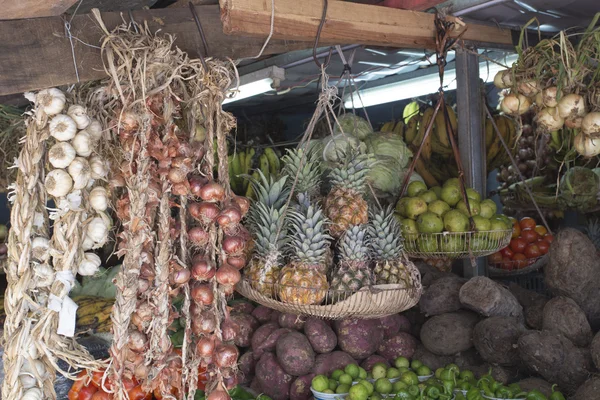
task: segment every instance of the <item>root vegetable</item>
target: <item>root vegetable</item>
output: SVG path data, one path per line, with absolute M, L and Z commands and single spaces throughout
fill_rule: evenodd
M 275 311 L 267 307 L 259 305 L 253 310 L 252 314 L 261 324 L 265 324 L 271 320 L 271 314 Z
M 360 365 L 361 367 L 367 371 L 370 371 L 373 367 L 374 365 L 378 363 L 382 363 L 389 367 L 390 366 L 390 362 L 384 357 L 380 355 L 375 354 L 366 358 Z
M 421 341 L 426 348 L 433 353 L 439 355 L 452 355 L 468 349 L 473 346 L 472 340 L 473 330 L 479 319 L 477 315 L 473 313 L 465 311 L 444 314 L 433 317 L 424 324 L 421 330 Z
M 437 280 L 425 289 L 419 303 L 420 310 L 425 314 L 431 316 L 437 315 L 450 312 L 457 311 L 461 308 L 459 293 L 461 288 L 467 280 L 454 276 L 446 276 Z
M 381 328 L 383 331 L 384 339 L 387 339 L 395 335 L 400 332 L 410 332 L 410 323 L 407 318 L 403 315 L 399 314 L 395 314 L 388 316 L 379 319 Z
M 306 317 L 301 316 L 294 314 L 282 313 L 284 314 L 279 315 L 278 321 L 280 326 L 283 328 L 286 328 L 298 330 L 302 330 L 303 327 L 306 320 Z
M 293 377 L 285 372 L 272 353 L 266 352 L 261 357 L 256 366 L 255 372 L 257 380 L 260 385 L 262 392 L 274 400 L 288 400 L 290 389 Z
M 252 342 L 252 338 L 254 333 L 259 326 L 258 322 L 252 315 L 246 314 L 232 313 L 231 318 L 239 327 L 237 336 L 234 341 L 235 344 L 240 347 L 249 347 Z
M 334 350 L 337 345 L 337 338 L 332 328 L 322 320 L 314 317 L 309 317 L 304 324 L 304 332 L 313 349 L 317 353 L 328 353 Z
M 341 349 L 349 354 L 356 359 L 363 359 L 376 352 L 383 339 L 383 332 L 380 328 L 377 320 L 366 320 L 346 319 L 348 320 L 336 321 L 335 328 L 338 338 L 338 344 Z
M 256 360 L 254 358 L 253 353 L 250 351 L 245 353 L 239 358 L 238 363 L 238 368 L 241 374 L 242 374 L 242 378 L 241 383 L 246 384 L 250 383 L 254 377 L 255 373 Z
M 584 383 L 576 392 L 572 398 L 578 400 L 596 400 L 600 391 L 600 377 L 592 377 Z
M 452 361 L 462 369 L 466 369 L 468 366 L 479 365 L 483 364 L 485 362 L 477 351 L 474 347 L 462 352 L 455 355 Z
M 290 332 L 280 337 L 276 345 L 276 352 L 278 361 L 286 373 L 295 376 L 300 376 L 308 374 L 313 368 L 315 361 L 315 354 L 306 336 L 298 332 Z
M 290 391 L 290 400 L 310 400 L 313 396 L 311 390 L 310 391 L 312 380 L 315 376 L 314 374 L 309 374 L 297 378 L 292 384 Z
M 444 367 L 454 361 L 451 356 L 442 356 L 434 354 L 428 350 L 419 342 L 413 355 L 413 359 L 419 360 L 433 370 Z
M 597 333 L 594 337 L 591 343 L 590 347 L 590 351 L 592 358 L 593 362 L 597 369 L 600 369 L 600 333 Z
M 487 317 L 494 316 L 505 316 L 523 318 L 523 311 L 521 306 L 517 300 L 508 289 L 486 277 L 474 277 L 462 286 L 459 293 L 460 302 L 465 307 Z
M 267 352 L 274 352 L 276 348 L 276 345 L 280 337 L 288 333 L 292 332 L 292 330 L 287 328 L 280 328 L 275 330 L 261 343 L 257 347 L 253 349 L 255 356 L 262 356 L 262 353 Z
M 251 315 L 255 308 L 251 303 L 245 300 L 236 300 L 229 305 L 232 307 L 231 313 L 235 313 L 246 314 Z
M 385 358 L 389 361 L 392 362 L 400 356 L 411 359 L 416 349 L 417 341 L 413 336 L 408 333 L 402 332 L 388 339 L 386 339 L 379 345 L 377 353 Z
M 347 365 L 357 362 L 348 353 L 341 351 L 335 351 L 330 353 L 317 355 L 315 359 L 315 363 L 313 373 L 317 375 L 321 374 L 328 375 L 332 372 L 337 369 L 344 369 Z
M 483 359 L 488 362 L 505 366 L 514 366 L 518 364 L 520 360 L 517 345 L 518 339 L 526 330 L 522 323 L 515 318 L 511 317 L 490 317 L 478 323 L 475 327 L 473 334 L 473 341 L 475 347 Z
M 543 310 L 543 329 L 549 331 L 560 333 L 573 342 L 576 346 L 583 347 L 588 346 L 592 338 L 592 331 L 584 313 L 578 305 L 570 298 L 560 296 L 552 299 L 547 302 Z
M 534 377 L 530 377 L 522 380 L 518 382 L 519 385 L 522 391 L 530 391 L 534 389 L 539 390 L 543 394 L 548 397 L 550 397 L 552 390 L 552 384 L 542 379 Z
M 263 325 L 256 329 L 252 337 L 251 342 L 251 347 L 254 353 L 255 359 L 259 359 L 263 352 L 260 349 L 261 345 L 266 341 L 270 334 L 279 329 L 279 325 L 275 322 L 270 322 Z
M 543 319 L 543 309 L 548 300 L 546 296 L 523 288 L 515 283 L 510 283 L 509 289 L 523 307 L 525 320 L 526 325 L 533 329 L 540 330 L 542 329 Z

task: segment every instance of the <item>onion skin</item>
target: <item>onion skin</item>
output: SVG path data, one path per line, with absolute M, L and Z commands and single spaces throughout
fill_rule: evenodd
M 222 244 L 223 249 L 227 254 L 232 255 L 237 255 L 242 254 L 246 246 L 246 241 L 242 237 L 238 236 L 226 236 L 223 241 Z
M 181 268 L 181 269 L 176 270 L 171 273 L 170 281 L 171 285 L 183 285 L 187 283 L 190 279 L 191 274 L 189 270 L 185 268 Z
M 562 97 L 558 103 L 557 107 L 561 118 L 566 119 L 570 119 L 572 120 L 578 117 L 585 115 L 585 101 L 583 97 L 579 95 L 571 93 L 573 94 L 568 94 Z
M 193 176 L 189 179 L 190 191 L 194 196 L 199 197 L 200 197 L 202 187 L 209 181 L 205 178 L 200 176 Z
M 241 212 L 244 217 L 248 212 L 250 208 L 250 201 L 248 198 L 241 196 L 233 196 L 232 200 L 237 206 Z
M 213 181 L 206 184 L 202 187 L 200 191 L 199 196 L 202 200 L 209 202 L 220 202 L 224 199 L 225 195 L 225 190 L 223 186 L 216 182 Z
M 222 336 L 222 340 L 226 342 L 230 342 L 234 340 L 239 335 L 240 327 L 236 322 L 229 318 L 228 318 L 223 321 L 221 326 Z
M 220 212 L 219 207 L 215 203 L 207 202 L 201 202 L 199 203 L 192 203 L 188 206 L 188 210 L 191 216 L 198 221 L 206 224 L 210 224 L 216 219 Z
M 207 335 L 211 334 L 215 331 L 216 327 L 216 321 L 214 316 L 211 311 L 206 310 L 201 313 L 193 318 L 192 319 L 192 329 L 196 335 L 202 334 Z
M 235 366 L 238 360 L 239 352 L 235 345 L 227 344 L 222 344 L 216 348 L 215 353 L 215 362 L 219 368 L 231 368 Z
M 218 215 L 216 220 L 218 224 L 222 226 L 231 225 L 236 225 L 241 221 L 242 217 L 242 213 L 237 206 L 229 206 L 223 209 Z
M 227 263 L 235 268 L 239 270 L 243 269 L 246 265 L 246 258 L 242 256 L 229 256 L 231 257 L 227 257 Z
M 593 157 L 600 154 L 600 138 L 594 138 L 590 135 L 586 135 L 585 133 L 580 133 L 575 136 L 574 141 L 574 146 L 577 152 L 581 155 L 585 157 Z
M 229 285 L 220 285 L 220 289 L 223 293 L 224 294 L 228 296 L 233 294 L 235 291 L 235 286 Z
M 217 270 L 216 275 L 216 279 L 219 284 L 223 285 L 227 285 L 234 286 L 240 281 L 241 277 L 239 270 L 235 268 L 228 264 L 224 264 Z
M 214 338 L 210 337 L 203 337 L 198 340 L 196 348 L 197 348 L 198 355 L 204 358 L 208 358 L 212 357 L 215 352 L 215 342 Z
M 591 112 L 585 116 L 581 122 L 581 126 L 582 132 L 589 135 L 600 134 L 600 112 Z
M 195 302 L 199 303 L 203 305 L 211 305 L 214 299 L 214 295 L 211 287 L 207 284 L 196 284 L 191 291 L 191 295 Z
M 530 107 L 531 103 L 530 99 L 525 96 L 521 94 L 516 94 L 513 93 L 506 95 L 502 101 L 501 106 L 502 111 L 510 115 L 521 115 L 525 113 Z
M 205 259 L 204 258 L 200 258 L 194 260 L 191 273 L 193 279 L 201 281 L 208 281 L 214 277 L 216 272 L 214 266 Z
M 188 236 L 190 240 L 193 244 L 197 246 L 204 247 L 208 244 L 209 238 L 209 234 L 206 230 L 201 227 L 194 227 L 188 230 Z

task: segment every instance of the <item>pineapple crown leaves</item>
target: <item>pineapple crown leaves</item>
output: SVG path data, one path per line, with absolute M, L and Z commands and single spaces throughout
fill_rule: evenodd
M 311 205 L 303 211 L 290 211 L 289 214 L 291 239 L 289 245 L 292 259 L 306 264 L 315 265 L 324 263 L 332 237 L 326 233 L 327 223 L 322 210 L 318 205 Z
M 365 262 L 369 260 L 370 256 L 370 243 L 371 239 L 368 230 L 367 225 L 354 225 L 347 229 L 340 239 L 338 246 L 341 261 L 358 261 Z
M 288 221 L 285 216 L 286 212 L 286 206 L 279 209 L 272 208 L 260 203 L 256 203 L 252 216 L 250 228 L 255 240 L 256 248 L 256 252 L 259 256 L 266 257 L 273 252 L 281 253 L 282 249 L 289 243 L 288 230 Z
M 359 154 L 355 152 L 349 152 L 346 155 L 342 164 L 337 166 L 332 169 L 329 175 L 330 180 L 333 187 L 342 187 L 348 190 L 354 190 L 360 193 L 365 193 L 366 179 L 371 169 L 376 163 L 374 154 Z
M 394 214 L 394 210 L 390 207 L 384 209 L 380 209 L 371 212 L 370 221 L 368 228 L 369 234 L 371 238 L 371 249 L 373 254 L 376 259 L 387 260 L 394 260 L 400 258 L 403 250 L 403 239 L 400 226 Z
M 282 157 L 284 166 L 281 174 L 289 176 L 288 186 L 290 187 L 295 184 L 294 192 L 299 193 L 312 193 L 319 190 L 321 175 L 321 166 L 322 162 L 317 146 L 312 146 L 307 149 L 303 148 L 288 149 L 287 154 Z
M 246 176 L 250 181 L 256 195 L 256 203 L 261 203 L 269 207 L 273 207 L 274 209 L 278 209 L 284 206 L 290 191 L 286 183 L 289 176 L 283 175 L 278 179 L 276 181 L 271 175 L 268 179 L 259 168 L 257 170 L 260 180 L 257 180 L 250 176 Z

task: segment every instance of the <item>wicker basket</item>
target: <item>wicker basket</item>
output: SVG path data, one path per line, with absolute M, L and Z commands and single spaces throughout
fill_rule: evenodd
M 447 232 L 427 234 L 423 233 L 411 235 L 412 234 L 405 235 L 405 240 L 404 244 L 407 255 L 412 258 L 445 258 L 454 259 L 485 256 L 492 254 L 508 245 L 510 241 L 512 233 L 512 229 L 506 230 L 473 232 Z
M 511 269 L 501 268 L 497 265 L 491 264 L 488 265 L 488 272 L 491 277 L 499 277 L 510 276 L 523 275 L 534 272 L 545 266 L 548 261 L 548 254 L 528 261 L 531 264 L 523 268 L 517 268 L 518 261 L 511 261 L 511 263 L 515 263 L 515 267 Z
M 421 297 L 422 287 L 419 279 L 414 287 L 406 288 L 394 284 L 378 285 L 362 289 L 356 292 L 328 290 L 324 295 L 325 297 L 321 303 L 312 305 L 284 302 L 264 294 L 265 285 L 261 284 L 262 292 L 255 289 L 258 285 L 244 277 L 236 287 L 237 291 L 245 297 L 262 305 L 282 312 L 303 315 L 307 315 L 325 319 L 342 319 L 349 318 L 372 319 L 394 314 L 404 311 L 416 305 Z M 293 289 L 301 295 L 305 290 L 307 294 L 312 294 L 319 289 L 297 287 Z M 274 293 L 279 293 L 279 284 L 272 284 L 270 290 Z

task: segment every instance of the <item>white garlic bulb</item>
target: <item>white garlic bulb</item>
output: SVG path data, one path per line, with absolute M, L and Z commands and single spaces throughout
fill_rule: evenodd
M 95 243 L 93 239 L 92 239 L 86 234 L 82 243 L 81 246 L 84 251 L 90 250 L 90 249 L 94 248 Z
M 21 400 L 42 400 L 42 391 L 38 388 L 34 387 L 36 388 L 31 388 L 26 390 L 23 395 L 22 394 Z
M 71 176 L 65 171 L 61 169 L 56 169 L 49 172 L 45 180 L 45 187 L 48 193 L 52 196 L 57 197 L 61 197 L 67 195 L 73 186 L 73 182 Z
M 25 389 L 29 389 L 34 387 L 37 386 L 37 379 L 30 374 L 28 373 L 22 373 L 20 374 L 19 375 L 19 380 L 24 390 Z
M 101 264 L 100 256 L 90 252 L 84 253 L 84 254 L 83 259 L 78 268 L 78 274 L 85 276 L 92 276 L 97 273 Z
M 58 89 L 54 88 L 50 88 L 38 92 L 35 98 L 37 104 L 41 106 L 47 115 L 54 115 L 58 114 L 63 111 L 66 102 L 66 98 L 63 92 Z
M 79 156 L 86 157 L 90 156 L 92 153 L 92 140 L 90 134 L 84 130 L 76 134 L 72 141 L 73 146 Z
M 36 276 L 35 283 L 35 287 L 47 287 L 51 285 L 54 281 L 54 272 L 53 268 L 49 265 L 45 263 L 41 264 L 38 264 L 33 267 L 35 278 Z
M 98 156 L 92 156 L 89 161 L 91 170 L 91 174 L 92 178 L 97 179 L 104 179 L 108 175 L 109 169 L 108 164 L 102 157 Z
M 92 208 L 97 211 L 105 211 L 108 207 L 108 195 L 106 190 L 103 186 L 98 186 L 91 190 L 89 197 L 89 201 Z
M 86 230 L 88 236 L 96 243 L 104 243 L 108 236 L 108 232 L 109 228 L 107 222 L 101 217 L 94 217 L 89 223 Z
M 39 378 L 42 380 L 46 379 L 48 377 L 48 373 L 46 367 L 42 361 L 38 359 L 36 359 L 31 362 L 25 360 L 21 368 L 21 372 L 30 374 Z
M 68 171 L 73 180 L 73 189 L 82 189 L 86 187 L 88 183 L 91 178 L 91 171 L 90 166 L 87 159 L 80 157 L 76 157 L 73 161 L 68 167 Z
M 80 105 L 71 105 L 68 109 L 67 113 L 76 123 L 78 129 L 85 129 L 90 124 L 91 120 L 87 113 L 86 108 Z
M 77 127 L 75 121 L 67 115 L 62 114 L 58 114 L 51 120 L 49 126 L 50 134 L 55 138 L 60 141 L 66 141 L 70 140 L 75 137 L 77 131 Z
M 32 240 L 31 247 L 31 252 L 33 257 L 38 260 L 43 261 L 47 261 L 49 257 L 49 252 L 50 243 L 49 239 L 39 236 L 41 237 L 36 237 Z
M 97 120 L 95 119 L 91 119 L 91 121 L 86 130 L 90 135 L 94 141 L 99 141 L 102 137 L 103 129 L 101 123 Z
M 54 168 L 64 168 L 68 167 L 70 163 L 74 160 L 76 156 L 76 152 L 74 148 L 67 142 L 58 142 L 51 147 L 48 154 L 49 161 Z

